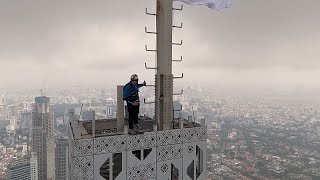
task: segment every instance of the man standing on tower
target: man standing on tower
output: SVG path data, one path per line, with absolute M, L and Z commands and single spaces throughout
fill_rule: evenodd
M 132 130 L 141 130 L 141 128 L 139 124 L 138 123 L 138 118 L 140 105 L 139 94 L 139 88 L 143 86 L 147 86 L 145 80 L 142 84 L 138 84 L 138 76 L 135 74 L 133 74 L 130 79 L 130 82 L 125 85 L 123 91 L 123 99 L 126 101 L 128 109 L 129 115 L 129 132 L 132 133 Z

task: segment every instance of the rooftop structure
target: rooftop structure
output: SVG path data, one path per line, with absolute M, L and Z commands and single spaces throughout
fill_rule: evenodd
M 142 124 L 144 129 L 154 127 L 148 130 L 144 133 L 139 135 L 133 135 L 127 134 L 127 126 L 125 126 L 124 131 L 117 131 L 116 127 L 117 123 L 115 119 L 109 120 L 94 120 L 91 122 L 83 122 L 79 121 L 79 116 L 71 114 L 70 143 L 70 152 L 71 178 L 76 179 L 114 179 L 118 180 L 129 179 L 195 179 L 204 179 L 206 176 L 206 127 L 203 119 L 201 125 L 196 123 L 183 120 L 181 124 L 176 123 L 177 128 L 169 130 L 157 131 L 157 127 L 153 120 L 140 120 L 140 124 Z

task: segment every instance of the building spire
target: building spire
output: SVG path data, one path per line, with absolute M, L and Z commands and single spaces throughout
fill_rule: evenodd
M 157 121 L 157 124 L 160 130 L 166 130 L 171 129 L 173 118 L 173 86 L 172 63 L 172 7 L 173 3 L 172 0 L 157 0 L 156 24 L 157 34 L 157 39 L 156 37 L 157 45 L 157 66 L 155 78 L 155 117 Z
M 182 28 L 182 23 L 178 26 L 172 24 L 173 10 L 182 10 L 183 6 L 180 8 L 173 8 L 173 0 L 157 0 L 156 9 L 156 13 L 149 13 L 146 8 L 146 14 L 149 15 L 156 16 L 156 32 L 148 31 L 146 27 L 144 32 L 151 34 L 156 34 L 156 49 L 154 50 L 148 49 L 146 44 L 146 51 L 152 52 L 156 52 L 156 67 L 149 67 L 145 64 L 146 69 L 152 69 L 156 70 L 155 81 L 155 101 L 150 103 L 155 103 L 155 116 L 157 124 L 159 130 L 165 130 L 172 129 L 172 122 L 174 119 L 173 95 L 181 95 L 183 91 L 180 93 L 173 93 L 173 79 L 178 78 L 183 78 L 183 74 L 179 77 L 174 77 L 172 73 L 172 62 L 182 62 L 182 55 L 180 60 L 172 60 L 172 45 L 182 45 L 182 40 L 178 43 L 172 43 L 172 28 Z

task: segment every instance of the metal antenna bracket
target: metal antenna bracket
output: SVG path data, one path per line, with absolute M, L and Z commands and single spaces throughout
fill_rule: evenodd
M 179 11 L 183 10 L 183 6 L 182 4 L 180 8 L 171 8 L 174 10 L 178 10 Z
M 174 45 L 182 45 L 183 41 L 181 39 L 180 43 L 171 43 Z
M 145 13 L 148 15 L 156 16 L 156 14 L 154 13 L 149 13 L 147 8 L 145 8 Z
M 145 28 L 145 33 L 153 34 L 157 34 L 157 32 L 148 31 L 146 26 Z
M 173 93 L 173 95 L 182 95 L 183 93 L 183 89 L 180 89 L 182 90 L 178 93 Z
M 181 62 L 183 58 L 182 57 L 181 55 L 180 58 L 181 59 L 175 60 L 171 60 L 177 62 Z
M 158 69 L 155 67 L 149 67 L 148 68 L 147 63 L 145 63 L 145 68 L 148 69 Z
M 183 23 L 181 22 L 180 26 L 174 25 L 171 27 L 176 28 L 182 28 L 183 27 Z
M 172 77 L 175 79 L 183 78 L 183 72 L 182 75 L 179 77 Z
M 145 50 L 148 51 L 157 52 L 157 50 L 154 50 L 148 49 L 147 45 L 145 45 Z

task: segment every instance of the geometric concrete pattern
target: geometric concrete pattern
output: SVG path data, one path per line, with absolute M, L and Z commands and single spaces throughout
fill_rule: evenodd
M 153 132 L 148 132 L 138 135 L 121 135 L 100 137 L 88 139 L 73 140 L 73 145 L 71 154 L 73 158 L 73 179 L 78 180 L 101 180 L 106 179 L 100 175 L 100 168 L 106 161 L 111 162 L 106 165 L 107 176 L 113 177 L 115 175 L 117 180 L 124 179 L 132 180 L 145 179 L 153 179 L 166 180 L 171 179 L 175 180 L 190 179 L 205 179 L 206 175 L 206 151 L 207 141 L 206 127 L 198 127 L 194 128 L 187 128 Z M 117 174 L 113 173 L 113 167 L 115 154 L 121 155 L 119 166 L 123 166 L 117 172 Z M 190 178 L 191 175 L 195 177 Z

